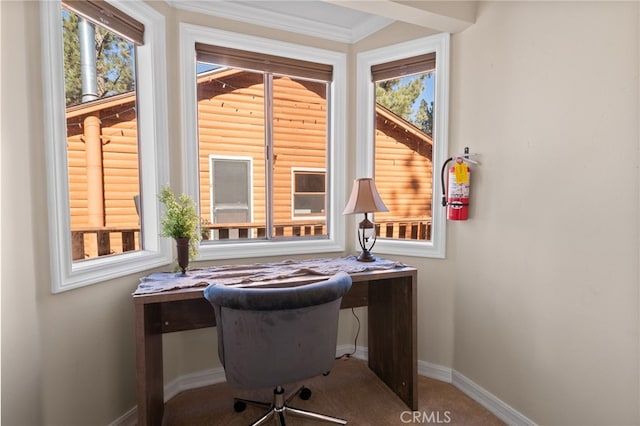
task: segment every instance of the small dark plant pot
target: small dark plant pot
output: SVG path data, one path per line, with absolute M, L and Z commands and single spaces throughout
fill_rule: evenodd
M 184 276 L 186 274 L 186 270 L 189 264 L 189 245 L 190 239 L 185 237 L 183 238 L 176 238 L 178 265 L 181 269 Z

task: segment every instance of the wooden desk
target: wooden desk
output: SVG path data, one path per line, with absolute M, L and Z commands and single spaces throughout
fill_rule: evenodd
M 375 271 L 350 274 L 353 282 L 352 288 L 343 298 L 341 308 L 368 306 L 368 365 L 407 405 L 412 410 L 418 410 L 417 385 L 417 340 L 416 319 L 417 271 L 412 266 L 390 270 Z M 203 296 L 203 287 L 182 290 L 133 296 L 136 320 L 137 413 L 139 426 L 145 425 L 156 426 L 161 424 L 164 410 L 164 392 L 162 334 L 172 332 L 215 326 L 213 309 Z M 278 282 L 283 285 L 297 285 L 321 280 L 323 277 L 313 276 Z

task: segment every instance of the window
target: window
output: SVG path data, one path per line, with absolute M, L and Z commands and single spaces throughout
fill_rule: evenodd
M 155 182 L 168 180 L 155 165 L 166 160 L 166 109 L 164 63 L 164 17 L 142 3 L 111 1 L 53 1 L 42 3 L 43 72 L 45 96 L 47 172 L 49 195 L 52 292 L 59 292 L 169 263 L 171 248 L 168 241 L 161 241 L 158 235 L 158 209 Z
M 344 105 L 345 54 L 183 24 L 181 28 L 185 124 L 187 190 L 198 202 L 203 224 L 203 235 L 210 237 L 202 242 L 199 253 L 203 259 L 343 251 L 343 220 L 339 207 L 344 192 L 333 183 L 342 180 L 344 149 L 344 126 L 342 120 Z
M 133 20 L 132 41 L 118 35 L 110 28 L 95 23 L 83 15 L 92 16 L 100 13 L 100 9 L 94 10 L 94 3 L 62 2 L 62 16 L 64 53 L 63 57 L 65 89 L 69 202 L 73 262 L 82 262 L 86 260 L 141 249 L 140 229 L 135 199 L 140 192 L 139 176 L 138 135 L 135 57 L 136 44 L 143 43 L 144 26 Z
M 440 183 L 439 172 L 447 154 L 448 51 L 449 35 L 434 36 L 362 53 L 357 56 L 358 86 L 358 109 L 357 148 L 359 161 L 357 171 L 359 177 L 374 177 L 381 197 L 389 209 L 387 213 L 377 213 L 375 217 L 377 236 L 376 253 L 421 255 L 427 257 L 444 257 L 444 213 L 439 204 Z
M 210 197 L 211 201 L 210 216 L 210 224 L 223 224 L 227 226 L 211 228 L 204 225 L 205 234 L 213 240 L 246 238 L 253 237 L 252 230 L 241 224 L 247 224 L 253 222 L 252 193 L 252 158 L 232 157 L 223 158 L 211 156 L 211 181 L 210 186 L 211 190 Z
M 304 219 L 313 217 L 320 218 L 324 217 L 326 206 L 326 173 L 324 170 L 304 169 L 292 169 L 292 186 L 293 190 L 292 199 L 292 218 L 305 220 Z

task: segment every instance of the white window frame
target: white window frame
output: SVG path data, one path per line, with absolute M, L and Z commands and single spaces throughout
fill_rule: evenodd
M 306 216 L 302 215 L 300 216 L 296 216 L 295 211 L 295 176 L 296 172 L 300 172 L 325 173 L 325 181 L 326 179 L 326 169 L 322 168 L 312 168 L 292 167 L 291 170 L 291 220 L 298 220 L 302 221 L 312 219 L 312 220 L 323 219 L 326 217 L 324 216 Z M 326 195 L 326 187 L 325 188 L 325 197 Z
M 136 79 L 138 102 L 138 129 L 140 148 L 140 184 L 144 192 L 142 197 L 141 222 L 144 226 L 140 236 L 144 249 L 120 254 L 73 262 L 72 255 L 66 139 L 65 96 L 62 49 L 61 3 L 57 0 L 40 2 L 41 12 L 42 69 L 43 75 L 46 163 L 49 218 L 49 239 L 51 274 L 51 292 L 57 293 L 97 283 L 172 263 L 172 247 L 169 239 L 160 237 L 159 208 L 157 197 L 161 184 L 168 181 L 168 174 L 162 166 L 169 163 L 167 122 L 165 20 L 164 16 L 142 2 L 133 2 L 122 0 L 109 0 L 108 2 L 145 25 L 145 44 L 136 49 L 137 69 Z
M 346 130 L 344 119 L 346 111 L 346 54 L 322 49 L 184 23 L 180 23 L 180 58 L 182 89 L 182 98 L 185 187 L 186 192 L 199 202 L 198 169 L 198 136 L 195 47 L 196 42 L 327 64 L 333 65 L 333 79 L 330 97 L 332 102 L 329 122 L 331 123 L 327 153 L 328 157 L 328 187 L 330 211 L 326 213 L 330 232 L 327 239 L 311 239 L 225 242 L 223 246 L 216 244 L 200 244 L 198 260 L 208 260 L 337 252 L 342 252 L 345 248 L 345 220 L 342 214 L 342 207 L 345 202 L 343 184 L 345 180 L 344 169 Z
M 440 204 L 441 185 L 439 176 L 441 167 L 447 157 L 448 149 L 449 60 L 450 34 L 444 33 L 363 52 L 357 54 L 357 96 L 356 147 L 357 157 L 356 169 L 357 177 L 374 177 L 375 128 L 373 107 L 375 103 L 375 90 L 372 81 L 371 66 L 429 53 L 436 52 L 435 93 L 434 146 L 432 159 L 433 169 L 432 223 L 431 241 L 397 240 L 379 238 L 376 243 L 375 250 L 377 254 L 407 255 L 419 257 L 445 258 L 446 229 L 445 210 Z

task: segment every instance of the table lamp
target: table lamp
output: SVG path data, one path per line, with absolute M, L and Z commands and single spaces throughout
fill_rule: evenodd
M 380 197 L 374 182 L 373 178 L 360 178 L 355 180 L 349 200 L 344 210 L 343 214 L 349 214 L 364 213 L 364 219 L 358 225 L 358 240 L 362 251 L 356 260 L 364 262 L 370 262 L 375 260 L 375 257 L 370 253 L 376 241 L 375 224 L 368 219 L 368 213 L 389 211 Z

